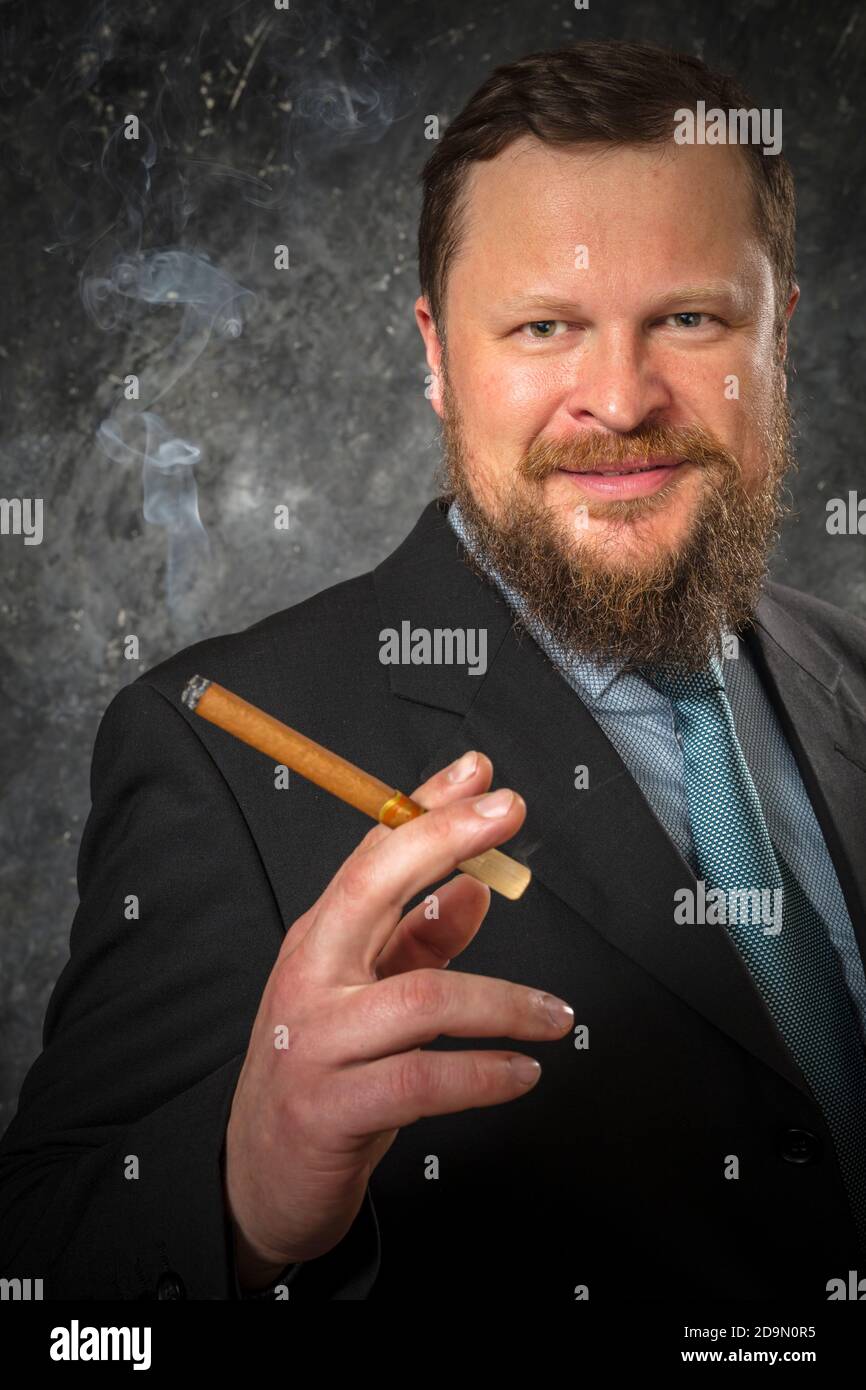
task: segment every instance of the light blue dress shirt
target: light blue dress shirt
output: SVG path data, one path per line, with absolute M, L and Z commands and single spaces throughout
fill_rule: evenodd
M 847 907 L 827 847 L 792 752 L 745 644 L 740 642 L 736 659 L 715 660 L 715 674 L 722 676 L 741 747 L 757 790 L 772 843 L 785 859 L 826 926 L 837 952 L 866 1046 L 866 977 Z M 657 817 L 692 870 L 697 873 L 687 800 L 682 752 L 673 703 L 639 674 L 568 653 L 539 621 L 528 613 L 519 593 L 505 583 L 493 568 L 483 565 L 491 580 L 596 720 L 634 778 Z M 466 548 L 475 554 L 456 500 L 448 509 L 448 521 Z

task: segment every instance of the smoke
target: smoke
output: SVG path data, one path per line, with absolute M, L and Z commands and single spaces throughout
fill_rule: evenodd
M 106 485 L 98 459 L 140 469 L 144 522 L 164 529 L 166 550 L 165 591 L 169 616 L 177 627 L 193 625 L 212 588 L 213 547 L 200 513 L 199 480 L 207 462 L 207 438 L 192 438 L 186 421 L 196 397 L 190 381 L 203 354 L 240 350 L 239 339 L 252 335 L 274 281 L 274 254 L 289 209 L 297 223 L 305 179 L 349 145 L 374 143 L 412 110 L 415 82 L 411 57 L 389 66 L 375 45 L 375 7 L 363 0 L 341 12 L 329 2 L 292 0 L 289 10 L 278 10 L 272 0 L 195 0 L 177 6 L 173 0 L 63 0 L 0 0 L 1 97 L 9 98 L 16 111 L 16 135 L 4 143 L 3 157 L 17 178 L 39 179 L 52 198 L 53 235 L 43 249 L 77 267 L 81 307 L 96 328 L 118 337 L 117 371 L 111 375 L 112 395 L 94 428 L 94 477 Z M 231 247 L 213 245 L 212 227 L 225 224 L 228 208 L 232 229 Z M 249 472 L 249 458 L 234 465 Z
M 194 466 L 201 460 L 202 447 L 181 436 L 152 408 L 195 364 L 215 332 L 221 338 L 236 339 L 243 332 L 244 318 L 257 297 L 207 260 L 203 253 L 171 249 L 116 255 L 107 275 L 86 274 L 82 280 L 82 300 L 95 322 L 105 329 L 117 328 L 126 304 L 145 304 L 184 309 L 179 327 L 169 347 L 141 375 L 131 374 L 118 404 L 98 428 L 97 441 L 109 458 L 121 463 L 137 461 L 141 464 L 144 521 L 165 528 L 167 545 L 166 591 L 169 608 L 176 620 L 182 611 L 194 611 L 203 569 L 208 565 L 211 547 L 199 514 Z

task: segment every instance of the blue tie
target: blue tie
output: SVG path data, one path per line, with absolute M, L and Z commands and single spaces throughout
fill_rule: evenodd
M 719 665 L 691 674 L 669 666 L 645 668 L 644 673 L 674 704 L 683 755 L 686 789 L 699 876 L 709 889 L 722 889 L 728 930 L 824 1115 L 834 1143 L 861 1244 L 866 1252 L 866 1053 L 838 957 L 823 922 L 770 839 L 760 801 L 738 740 Z M 781 914 L 766 910 L 781 903 Z

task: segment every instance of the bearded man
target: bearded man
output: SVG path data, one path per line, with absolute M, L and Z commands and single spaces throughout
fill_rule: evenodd
M 866 624 L 767 577 L 793 459 L 785 380 L 788 323 L 796 305 L 793 177 L 782 155 L 751 144 L 679 143 L 683 112 L 749 108 L 741 87 L 693 58 L 634 43 L 588 42 L 497 68 L 448 128 L 424 169 L 417 312 L 444 449 L 438 492 L 404 542 L 375 569 L 237 633 L 205 640 L 148 672 L 112 700 L 97 739 L 71 959 L 50 1002 L 44 1043 L 1 1151 L 6 1273 L 43 1275 L 47 1297 L 373 1299 L 607 1304 L 692 1297 L 825 1300 L 829 1283 L 866 1260 L 866 859 L 856 851 L 866 810 Z M 376 826 L 300 778 L 276 791 L 272 767 L 180 703 L 193 672 L 216 680 L 421 801 L 428 813 L 395 829 Z M 532 870 L 526 893 L 507 902 L 456 866 L 500 844 Z M 141 923 L 121 924 L 118 907 L 132 890 L 142 897 Z M 140 1181 L 121 1181 L 127 1155 L 137 1155 Z M 404 631 L 430 639 L 407 648 L 389 638 Z M 485 641 L 433 644 L 442 633 Z

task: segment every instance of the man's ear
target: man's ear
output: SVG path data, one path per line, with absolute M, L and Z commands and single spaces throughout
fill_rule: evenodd
M 430 309 L 429 302 L 426 296 L 422 296 L 417 299 L 414 308 L 416 321 L 425 346 L 426 359 L 429 369 L 425 381 L 425 395 L 429 400 L 435 412 L 441 417 L 443 412 L 441 384 L 442 376 L 442 360 L 443 348 Z
M 787 356 L 787 329 L 800 296 L 800 289 L 796 282 L 793 286 L 786 305 L 779 335 L 778 352 L 781 363 L 783 367 Z

